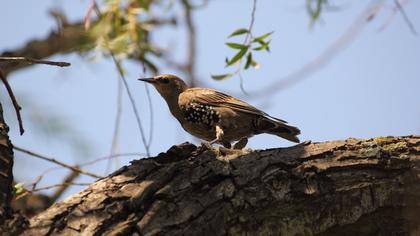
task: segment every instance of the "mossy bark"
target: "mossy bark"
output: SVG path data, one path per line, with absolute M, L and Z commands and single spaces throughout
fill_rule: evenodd
M 393 137 L 364 140 L 349 139 L 344 141 L 304 144 L 292 147 L 266 150 L 246 151 L 207 150 L 188 144 L 177 145 L 156 157 L 134 161 L 108 177 L 100 180 L 62 202 L 56 204 L 30 220 L 30 225 L 23 235 L 233 235 L 415 235 L 419 235 L 420 207 L 420 137 Z

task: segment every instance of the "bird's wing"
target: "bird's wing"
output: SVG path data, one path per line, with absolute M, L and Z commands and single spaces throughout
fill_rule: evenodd
M 238 111 L 258 115 L 264 116 L 284 123 L 288 123 L 286 121 L 273 117 L 262 111 L 249 104 L 231 96 L 218 91 L 212 89 L 200 88 L 191 88 L 182 93 L 180 99 L 184 99 L 189 98 L 190 102 L 196 102 L 213 106 L 220 107 L 226 107 L 236 111 Z

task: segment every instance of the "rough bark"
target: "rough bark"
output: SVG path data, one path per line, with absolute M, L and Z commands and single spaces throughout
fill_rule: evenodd
M 10 235 L 16 234 L 22 230 L 26 226 L 26 222 L 25 218 L 19 215 L 14 213 L 10 206 L 11 201 L 13 196 L 13 185 L 12 187 L 13 179 L 13 152 L 12 145 L 8 136 L 9 129 L 3 118 L 3 111 L 0 103 L 0 235 L 3 235 L 5 231 Z
M 10 202 L 12 198 L 12 189 L 13 175 L 12 171 L 13 167 L 13 152 L 11 143 L 9 139 L 8 134 L 9 129 L 3 118 L 3 111 L 0 103 L 0 213 L 6 209 L 10 207 Z
M 188 144 L 176 146 L 154 158 L 137 160 L 106 178 L 100 180 L 62 202 L 56 204 L 30 220 L 30 225 L 23 235 L 238 235 L 419 235 L 420 207 L 420 136 L 378 138 L 363 140 L 351 139 L 339 141 L 298 145 L 293 147 L 251 151 L 227 151 L 207 150 Z

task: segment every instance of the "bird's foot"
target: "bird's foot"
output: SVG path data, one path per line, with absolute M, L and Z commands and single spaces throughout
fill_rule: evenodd
M 206 150 L 213 150 L 212 142 L 207 142 L 205 141 L 201 143 L 200 149 L 203 149 L 203 151 Z

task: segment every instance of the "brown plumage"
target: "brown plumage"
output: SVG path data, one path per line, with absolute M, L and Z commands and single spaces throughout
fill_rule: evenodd
M 174 75 L 164 74 L 152 78 L 138 79 L 152 84 L 166 101 L 172 114 L 180 123 L 185 130 L 192 135 L 204 140 L 230 147 L 231 142 L 239 140 L 235 148 L 241 148 L 245 146 L 247 142 L 247 138 L 257 134 L 266 133 L 278 136 L 293 142 L 299 142 L 297 135 L 301 134 L 298 128 L 286 124 L 286 121 L 273 117 L 262 111 L 238 99 L 215 90 L 206 88 L 188 88 L 184 81 Z

